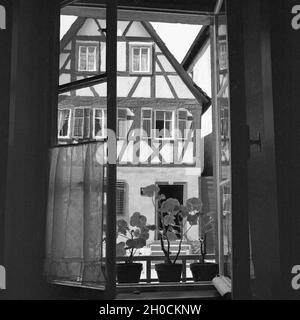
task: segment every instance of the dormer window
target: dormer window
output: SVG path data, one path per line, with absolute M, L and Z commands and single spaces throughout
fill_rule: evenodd
M 131 43 L 129 46 L 130 54 L 129 53 L 130 65 L 130 73 L 135 74 L 152 74 L 152 44 Z
M 77 71 L 82 72 L 97 72 L 99 69 L 99 44 L 96 42 L 77 42 Z

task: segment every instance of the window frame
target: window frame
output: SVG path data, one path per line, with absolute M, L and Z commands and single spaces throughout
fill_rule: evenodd
M 157 109 L 155 110 L 154 111 L 154 140 L 165 141 L 175 140 L 175 110 L 162 109 Z M 167 112 L 171 112 L 172 114 L 172 121 L 171 119 L 172 127 L 172 133 L 171 137 L 157 137 L 157 133 L 158 129 L 156 127 L 157 116 L 157 112 L 162 112 L 166 113 Z M 164 125 L 166 121 L 165 115 L 164 116 Z M 166 120 L 169 121 L 171 120 Z
M 76 43 L 76 53 L 75 57 L 76 61 L 75 62 L 76 68 L 76 72 L 78 73 L 93 74 L 99 72 L 100 66 L 100 42 L 98 41 L 93 41 L 77 40 Z M 90 47 L 95 47 L 95 51 L 94 56 L 95 60 L 94 62 L 94 66 L 93 70 L 88 70 L 88 55 L 89 57 L 88 48 Z M 83 70 L 79 67 L 81 67 L 80 58 L 81 60 L 80 48 L 83 48 L 81 47 L 85 47 L 87 48 L 86 57 L 86 62 L 87 70 Z
M 122 140 L 123 140 L 127 139 L 128 133 L 128 125 L 127 120 L 128 122 L 127 108 L 125 107 L 121 107 L 123 108 L 117 108 L 117 139 Z M 126 135 L 124 136 L 120 136 L 120 133 L 119 120 L 125 119 L 120 117 L 119 116 L 119 111 L 120 111 L 123 110 L 126 112 L 125 120 L 126 122 Z
M 91 107 L 83 106 L 78 106 L 73 109 L 73 115 L 72 132 L 72 139 L 78 140 L 83 139 L 90 139 L 91 135 L 91 113 L 92 109 Z M 88 137 L 84 137 L 84 128 L 85 120 L 84 122 L 85 116 L 85 114 L 83 114 L 83 117 L 78 117 L 76 118 L 81 118 L 83 119 L 82 126 L 82 136 L 76 136 L 74 135 L 74 131 L 76 116 L 76 111 L 77 109 L 81 109 L 86 110 L 87 108 L 90 112 L 89 117 L 89 132 Z
M 153 42 L 130 42 L 129 45 L 129 73 L 133 75 L 152 75 L 153 71 L 153 46 Z M 141 68 L 141 50 L 145 47 L 148 51 L 148 67 L 147 71 L 142 71 Z M 133 70 L 133 64 L 134 66 L 133 60 L 134 56 L 133 52 L 135 48 L 140 50 L 140 67 L 138 71 Z
M 175 137 L 179 140 L 184 141 L 188 140 L 189 134 L 191 130 L 192 132 L 192 125 L 189 129 L 188 126 L 189 118 L 192 118 L 192 115 L 188 109 L 184 108 L 180 108 L 176 110 L 176 119 L 177 137 Z M 179 136 L 180 129 L 179 124 L 180 121 L 185 121 L 186 125 L 185 129 L 184 134 L 183 136 Z M 179 116 L 179 112 L 183 112 L 181 111 L 186 112 L 187 115 L 186 120 L 180 119 Z
M 71 125 L 72 113 L 72 109 L 70 108 L 58 108 L 58 118 L 59 120 L 59 113 L 65 110 L 67 110 L 69 111 L 68 126 L 68 131 L 66 136 L 62 136 L 60 135 L 60 131 L 57 125 L 57 138 L 58 140 L 63 139 L 70 139 L 71 137 Z M 58 125 L 59 125 L 59 121 L 58 120 Z
M 92 108 L 92 114 L 93 112 L 92 119 L 92 125 L 93 123 L 92 130 L 92 138 L 96 140 L 103 140 L 105 139 L 107 135 L 106 122 L 107 120 L 105 116 L 105 110 L 104 108 L 100 108 L 96 107 L 97 108 Z M 96 115 L 96 111 L 97 111 L 100 110 L 102 115 L 102 128 L 103 128 L 102 132 L 102 136 L 99 136 L 95 134 L 95 127 Z M 98 116 L 97 118 L 99 118 Z
M 145 107 L 141 109 L 141 138 L 144 140 L 152 139 L 153 135 L 153 109 L 148 107 Z M 150 120 L 150 136 L 143 136 L 143 132 L 147 132 L 144 130 L 143 121 L 145 120 Z M 144 118 L 143 115 L 143 111 L 150 111 L 151 113 L 151 117 L 149 118 Z

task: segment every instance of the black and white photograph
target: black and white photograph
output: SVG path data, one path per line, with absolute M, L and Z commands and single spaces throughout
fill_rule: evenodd
M 300 1 L 284 0 L 0 0 L 0 142 L 0 306 L 6 300 L 93 300 L 93 315 L 87 319 L 102 319 L 185 315 L 199 319 L 209 300 L 225 309 L 230 300 L 300 300 Z

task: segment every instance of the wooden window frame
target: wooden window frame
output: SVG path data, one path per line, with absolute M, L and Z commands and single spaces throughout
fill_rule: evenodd
M 74 108 L 73 116 L 72 133 L 72 138 L 76 140 L 85 139 L 90 139 L 91 133 L 91 108 L 89 107 L 83 106 L 79 106 Z M 81 109 L 86 110 L 87 108 L 90 112 L 89 119 L 89 132 L 88 137 L 84 137 L 84 128 L 85 120 L 84 122 L 85 116 L 85 114 L 83 114 L 82 120 L 83 118 L 82 127 L 82 136 L 76 136 L 74 135 L 74 131 L 76 116 L 76 110 L 79 110 L 77 109 Z M 76 117 L 79 118 L 81 117 Z
M 151 139 L 152 139 L 153 135 L 152 131 L 153 129 L 153 109 L 151 108 L 142 108 L 141 111 L 141 135 L 142 139 L 146 140 Z M 150 120 L 150 136 L 143 136 L 143 132 L 147 132 L 144 130 L 143 121 L 145 120 Z M 143 116 L 143 112 L 145 111 L 150 111 L 151 113 L 151 117 L 149 118 L 144 118 Z
M 152 68 L 153 62 L 153 44 L 152 42 L 148 43 L 143 42 L 133 42 L 129 43 L 129 73 L 132 75 L 137 75 L 135 74 L 142 75 L 152 75 L 153 71 L 153 66 Z M 148 50 L 148 70 L 146 71 L 139 70 L 137 71 L 133 70 L 133 50 L 135 49 L 139 49 L 140 51 L 140 70 L 141 68 L 141 50 L 145 48 Z
M 156 109 L 158 110 L 154 110 L 154 139 L 160 141 L 170 141 L 175 140 L 175 110 L 170 110 L 162 109 L 164 110 Z M 156 128 L 157 112 L 162 112 L 166 113 L 167 112 L 171 112 L 172 114 L 172 121 L 171 119 L 172 127 L 172 133 L 171 137 L 157 137 L 157 131 L 158 129 Z M 165 119 L 165 114 L 164 116 L 164 123 L 167 121 L 171 121 Z
M 105 139 L 107 135 L 106 124 L 105 109 L 103 108 L 93 108 L 92 111 L 92 119 L 93 123 L 92 132 L 92 138 L 96 140 L 103 140 Z M 95 124 L 96 118 L 100 118 L 98 117 L 96 117 L 96 111 L 100 111 L 99 110 L 101 111 L 102 117 L 101 115 L 102 121 L 101 122 L 103 130 L 102 131 L 102 135 L 100 136 L 96 135 L 95 130 Z
M 76 68 L 76 72 L 80 73 L 89 74 L 93 74 L 98 72 L 100 68 L 100 43 L 97 41 L 93 41 L 77 40 L 76 43 Z M 81 60 L 80 50 L 83 46 L 87 48 L 87 53 L 86 51 L 87 58 L 86 62 L 87 70 L 84 70 L 80 69 L 80 58 Z M 95 58 L 93 70 L 88 70 L 88 48 L 90 47 L 94 47 L 95 49 L 94 58 Z
M 66 136 L 61 136 L 60 133 L 59 128 L 57 128 L 57 138 L 60 139 L 70 139 L 71 135 L 71 126 L 72 112 L 71 108 L 58 108 L 58 118 L 61 111 L 62 112 L 66 110 L 69 111 L 68 126 L 68 131 Z M 58 123 L 59 125 L 59 122 Z

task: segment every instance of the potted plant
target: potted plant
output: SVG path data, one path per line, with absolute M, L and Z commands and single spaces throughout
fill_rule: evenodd
M 199 226 L 199 239 L 200 245 L 198 249 L 200 256 L 199 262 L 191 263 L 190 266 L 194 281 L 211 281 L 218 273 L 218 264 L 209 262 L 206 261 L 207 249 L 207 236 L 209 232 L 214 232 L 215 215 L 216 216 L 214 212 L 209 212 L 205 214 L 202 210 L 202 208 L 197 205 L 193 201 L 188 204 L 190 212 L 194 215 L 195 219 L 190 219 L 190 223 L 195 225 L 198 224 Z
M 133 259 L 138 250 L 142 248 L 146 245 L 146 242 L 149 238 L 149 230 L 155 230 L 155 226 L 147 225 L 147 218 L 143 215 L 136 211 L 130 218 L 130 228 L 128 225 L 127 221 L 123 219 L 117 220 L 117 232 L 118 238 L 124 239 L 126 240 L 117 242 L 117 246 L 116 250 L 117 256 L 126 256 L 125 263 L 118 263 L 116 271 L 117 271 L 117 278 L 119 283 L 137 283 L 139 282 L 142 269 L 142 263 L 134 263 Z

